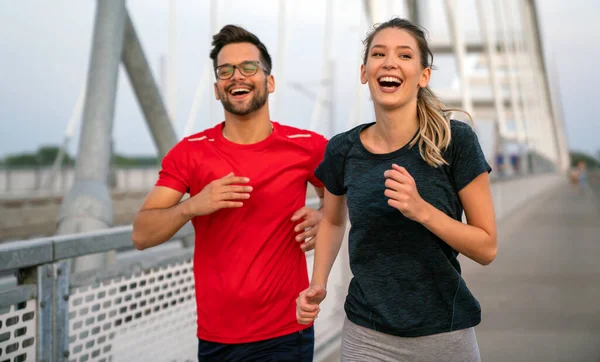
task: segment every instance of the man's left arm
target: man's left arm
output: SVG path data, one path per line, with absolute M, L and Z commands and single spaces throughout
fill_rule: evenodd
M 308 206 L 305 206 L 295 212 L 291 220 L 293 222 L 300 222 L 295 226 L 294 231 L 299 234 L 295 237 L 297 242 L 303 242 L 300 246 L 302 250 L 306 252 L 311 250 L 314 248 L 315 238 L 314 238 L 317 233 L 320 222 L 322 218 L 322 213 L 324 192 L 324 188 L 313 185 L 316 193 L 319 199 L 319 203 L 316 209 Z

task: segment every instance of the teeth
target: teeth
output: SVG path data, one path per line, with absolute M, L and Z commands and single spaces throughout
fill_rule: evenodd
M 242 88 L 236 88 L 232 90 L 231 93 L 235 95 L 236 94 L 244 93 L 248 93 L 249 91 L 248 89 Z
M 379 79 L 380 82 L 396 83 L 401 84 L 402 81 L 399 78 L 386 76 Z

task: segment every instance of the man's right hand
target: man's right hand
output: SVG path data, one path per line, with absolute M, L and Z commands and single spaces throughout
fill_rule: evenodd
M 299 324 L 308 324 L 314 321 L 317 317 L 320 310 L 319 305 L 325 299 L 327 292 L 323 286 L 319 285 L 310 286 L 300 293 L 297 299 L 297 320 Z
M 246 177 L 234 176 L 233 171 L 222 178 L 212 181 L 203 188 L 201 192 L 195 195 L 188 200 L 188 210 L 191 216 L 198 216 L 207 215 L 224 208 L 238 208 L 243 206 L 242 200 L 248 199 L 252 190 L 252 186 L 244 186 L 239 184 L 246 184 L 250 180 Z

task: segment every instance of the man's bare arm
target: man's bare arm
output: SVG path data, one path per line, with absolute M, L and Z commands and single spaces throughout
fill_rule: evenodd
M 134 221 L 132 238 L 134 246 L 138 249 L 141 250 L 158 245 L 168 240 L 184 225 L 193 217 L 186 208 L 186 201 L 179 203 L 184 194 L 168 187 L 156 186 L 147 196 L 140 210 L 137 214 Z
M 224 208 L 238 208 L 244 206 L 242 201 L 249 198 L 253 187 L 242 185 L 249 182 L 249 178 L 232 175 L 232 173 L 213 181 L 206 185 L 200 192 L 184 202 L 179 202 L 183 196 L 181 192 L 165 187 L 157 186 L 151 191 L 134 220 L 132 237 L 135 247 L 140 250 L 158 245 L 170 239 L 183 225 L 196 216 L 207 215 Z

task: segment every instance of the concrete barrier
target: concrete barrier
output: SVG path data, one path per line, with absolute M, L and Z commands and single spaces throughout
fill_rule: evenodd
M 551 190 L 561 186 L 567 187 L 567 179 L 566 175 L 554 173 L 546 173 L 548 174 L 530 175 L 531 176 L 496 181 L 492 183 L 492 193 L 497 221 L 509 215 L 519 207 Z
M 34 197 L 38 196 L 43 197 L 49 195 L 61 195 L 70 189 L 73 183 L 75 170 L 72 168 L 65 168 L 60 170 L 56 175 L 51 186 L 45 188 L 47 180 L 50 176 L 52 170 L 48 167 L 40 167 L 38 168 L 32 168 L 12 169 L 0 168 L 0 199 Z M 155 184 L 159 170 L 156 166 L 131 168 L 114 168 L 110 183 L 113 190 L 120 191 L 133 191 L 148 190 Z

